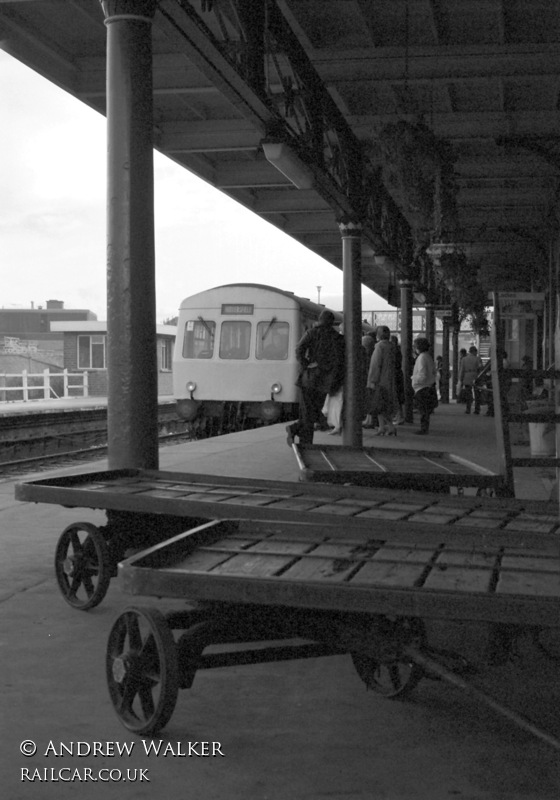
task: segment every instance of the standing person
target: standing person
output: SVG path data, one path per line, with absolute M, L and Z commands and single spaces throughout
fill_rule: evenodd
M 397 426 L 404 422 L 403 406 L 405 401 L 404 375 L 402 368 L 402 353 L 397 335 L 392 335 L 390 339 L 395 349 L 395 384 L 397 404 L 397 413 L 393 421 Z
M 386 326 L 379 326 L 376 335 L 378 340 L 371 358 L 368 374 L 367 387 L 373 392 L 372 413 L 378 416 L 379 426 L 373 434 L 377 435 L 396 435 L 396 429 L 393 423 L 392 419 L 398 408 L 395 379 L 395 348 L 390 339 L 390 329 Z
M 419 336 L 414 342 L 414 349 L 417 355 L 415 361 L 411 379 L 415 402 L 420 412 L 420 429 L 414 433 L 425 436 L 429 431 L 429 419 L 438 404 L 436 386 L 436 368 L 432 357 L 429 352 L 430 346 L 428 339 Z
M 485 416 L 494 417 L 494 398 L 493 391 L 492 370 L 491 359 L 489 358 L 487 365 L 488 369 L 485 378 L 485 388 L 484 390 L 487 402 L 487 410 Z
M 298 420 L 286 427 L 288 446 L 293 445 L 295 435 L 301 444 L 312 444 L 315 423 L 320 423 L 322 418 L 322 410 L 327 394 L 337 392 L 342 385 L 344 377 L 344 337 L 334 330 L 335 316 L 330 310 L 324 309 L 320 314 L 317 324 L 303 335 L 296 348 L 296 356 L 301 368 L 300 374 L 296 383 L 300 389 L 300 415 Z
M 458 356 L 458 371 L 455 383 L 456 387 L 457 399 L 457 403 L 465 403 L 464 393 L 459 388 L 459 376 L 461 365 L 463 359 L 467 354 L 467 350 L 464 348 L 460 348 Z
M 362 338 L 361 343 L 365 350 L 368 365 L 372 355 L 377 341 L 376 334 L 376 330 L 371 330 L 366 333 Z
M 340 332 L 338 338 L 337 346 L 340 350 L 339 355 L 339 363 L 341 366 L 341 374 L 334 379 L 332 385 L 326 397 L 322 411 L 322 415 L 326 418 L 329 429 L 328 434 L 331 435 L 341 434 L 343 426 L 344 398 L 344 369 L 345 349 L 344 338 Z
M 363 423 L 363 428 L 372 428 L 376 427 L 374 423 L 373 415 L 371 410 L 372 406 L 372 391 L 368 389 L 367 382 L 368 373 L 372 355 L 376 344 L 376 332 L 372 330 L 367 333 L 362 337 L 363 361 L 364 366 L 363 375 L 363 408 L 365 416 Z
M 440 354 L 436 358 L 435 367 L 436 365 L 436 387 L 438 394 L 439 399 L 441 399 L 441 386 L 442 380 L 443 362 L 443 358 Z
M 462 358 L 459 371 L 459 382 L 458 391 L 465 388 L 466 404 L 465 414 L 470 414 L 473 401 L 475 405 L 474 414 L 478 415 L 480 412 L 480 393 L 474 386 L 478 373 L 482 370 L 483 366 L 482 360 L 478 355 L 478 350 L 473 344 L 469 349 L 468 354 Z

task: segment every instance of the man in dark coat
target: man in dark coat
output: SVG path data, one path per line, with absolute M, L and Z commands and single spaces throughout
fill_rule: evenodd
M 298 436 L 300 444 L 312 444 L 315 423 L 320 423 L 322 416 L 322 410 L 327 394 L 335 394 L 342 385 L 344 378 L 344 337 L 334 330 L 335 315 L 325 308 L 321 313 L 317 324 L 303 335 L 296 348 L 296 357 L 301 367 L 297 383 L 300 389 L 300 415 L 298 420 L 286 427 L 288 445 L 292 446 L 295 436 Z

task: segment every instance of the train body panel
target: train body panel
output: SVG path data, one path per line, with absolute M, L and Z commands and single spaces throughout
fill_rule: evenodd
M 214 288 L 187 298 L 181 303 L 173 364 L 174 393 L 179 415 L 188 420 L 213 419 L 228 414 L 227 429 L 238 427 L 240 419 L 271 423 L 297 414 L 298 391 L 295 385 L 299 369 L 295 355 L 295 348 L 304 331 L 315 323 L 324 307 L 286 291 L 258 284 L 232 284 Z

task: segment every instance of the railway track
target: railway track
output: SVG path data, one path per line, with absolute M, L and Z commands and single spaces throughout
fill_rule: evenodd
M 35 472 L 52 469 L 58 467 L 70 466 L 81 461 L 88 462 L 97 459 L 103 459 L 107 451 L 107 443 L 101 445 L 42 455 L 0 462 L 0 479 L 20 474 L 28 473 L 31 469 Z M 176 444 L 181 441 L 192 441 L 191 436 L 186 432 L 171 434 L 163 434 L 159 436 L 160 445 Z
M 22 414 L 0 418 L 0 475 L 13 474 L 28 471 L 31 466 L 34 470 L 50 469 L 61 464 L 104 457 L 107 449 L 107 411 L 103 408 L 64 412 Z M 172 404 L 159 406 L 158 417 L 159 440 L 163 444 L 191 439 L 185 424 L 178 419 Z
M 107 408 L 91 408 L 72 411 L 43 412 L 0 416 L 0 479 L 32 471 L 40 471 L 73 464 L 79 461 L 89 461 L 103 458 L 107 450 Z M 236 430 L 254 427 L 249 421 L 243 420 L 240 428 L 237 419 L 224 418 L 200 430 L 176 416 L 175 403 L 162 403 L 158 408 L 158 425 L 160 446 L 177 442 L 217 436 Z

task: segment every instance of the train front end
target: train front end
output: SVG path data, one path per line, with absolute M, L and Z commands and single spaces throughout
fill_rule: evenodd
M 209 290 L 186 299 L 181 305 L 173 365 L 175 394 L 178 415 L 196 430 L 213 434 L 278 422 L 296 417 L 298 398 L 295 384 L 298 368 L 294 351 L 302 331 L 301 313 L 298 304 L 289 294 L 250 285 L 233 285 Z

